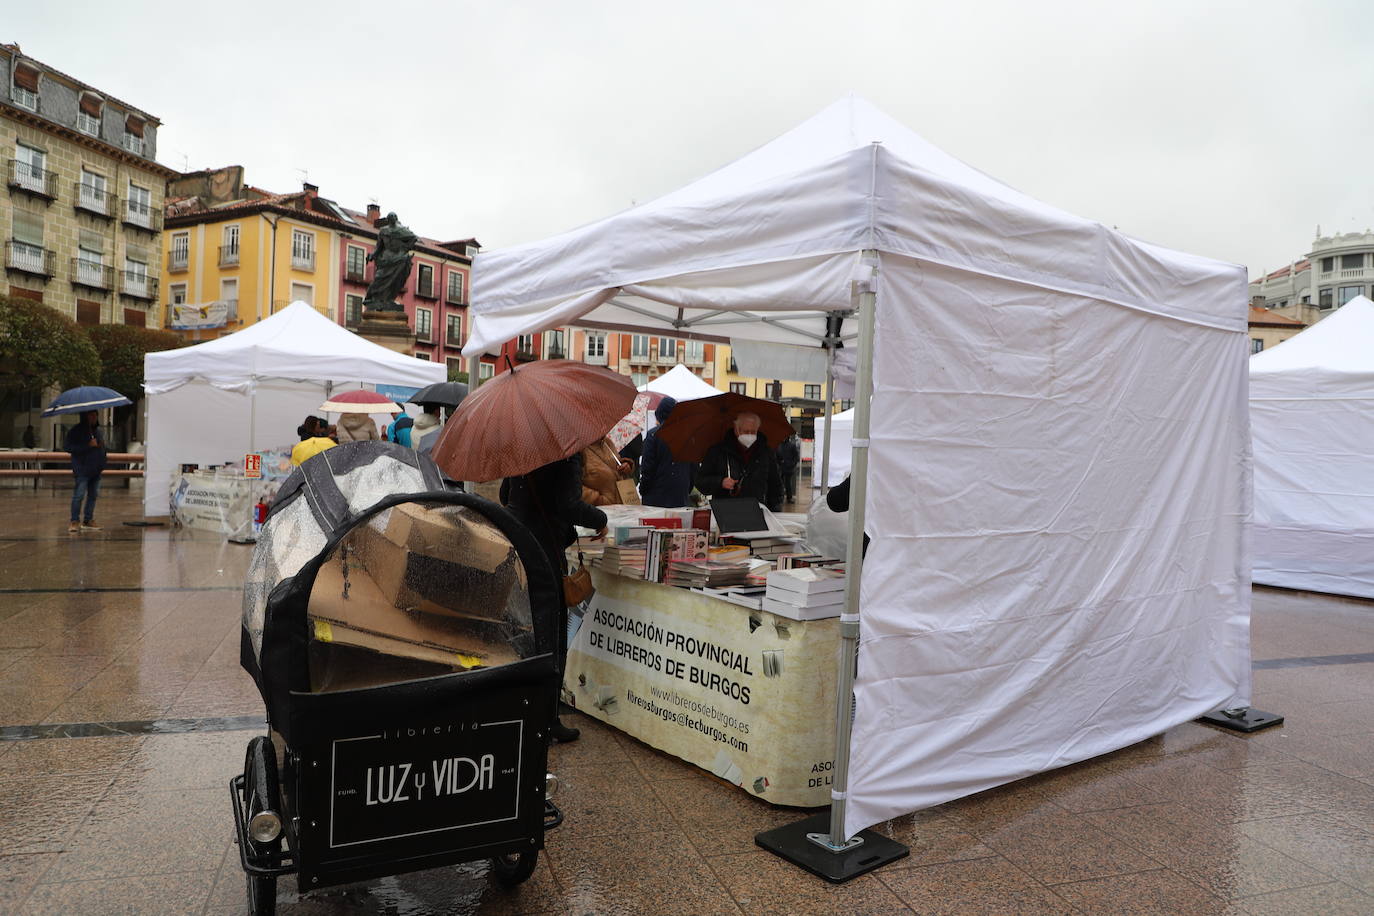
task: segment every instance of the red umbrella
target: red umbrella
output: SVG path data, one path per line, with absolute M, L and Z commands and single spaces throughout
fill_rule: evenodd
M 319 407 L 322 412 L 376 414 L 401 412 L 402 408 L 386 395 L 374 391 L 354 390 L 333 395 Z
M 637 392 L 629 378 L 607 369 L 568 360 L 552 360 L 520 364 L 486 382 L 467 397 L 448 420 L 433 447 L 432 457 L 452 480 L 486 481 L 525 474 L 542 466 L 570 456 L 601 440 L 632 408 Z
M 740 413 L 754 413 L 760 417 L 760 432 L 770 446 L 775 447 L 794 433 L 780 404 L 735 393 L 726 393 L 678 403 L 665 421 L 657 429 L 656 435 L 670 450 L 676 462 L 697 462 L 703 459 L 710 447 L 721 441 Z

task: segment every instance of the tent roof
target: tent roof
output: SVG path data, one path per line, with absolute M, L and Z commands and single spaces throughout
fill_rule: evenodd
M 422 387 L 447 378 L 445 365 L 408 357 L 371 342 L 338 325 L 304 302 L 298 300 L 270 317 L 227 336 L 190 347 L 145 355 L 145 388 L 150 395 L 166 392 L 196 378 L 228 390 L 246 390 L 253 379 L 282 378 L 309 380 L 354 380 L 367 383 Z
M 582 316 L 689 336 L 693 332 L 816 346 L 823 335 L 823 312 L 853 309 L 858 253 L 868 248 L 1085 296 L 1225 330 L 1244 330 L 1244 318 L 1225 300 L 1242 268 L 1153 246 L 1039 202 L 944 153 L 864 100 L 850 95 L 741 159 L 659 199 L 549 239 L 477 255 L 472 282 L 474 323 L 466 354 L 484 352 L 519 334 L 569 323 Z
M 662 394 L 673 398 L 678 401 L 692 400 L 724 393 L 703 380 L 684 365 L 679 364 L 668 372 L 650 381 L 638 390 Z
M 1359 295 L 1332 314 L 1289 339 L 1250 358 L 1251 397 L 1266 399 L 1294 399 L 1348 397 L 1374 397 L 1374 301 Z

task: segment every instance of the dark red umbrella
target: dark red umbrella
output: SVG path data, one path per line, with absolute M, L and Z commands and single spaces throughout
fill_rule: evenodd
M 780 404 L 735 393 L 726 393 L 677 403 L 667 420 L 657 428 L 657 437 L 668 446 L 675 461 L 684 462 L 702 461 L 711 446 L 721 441 L 740 413 L 754 413 L 760 417 L 760 431 L 770 447 L 775 447 L 794 433 Z
M 518 365 L 488 381 L 467 396 L 446 423 L 432 449 L 432 457 L 452 480 L 487 481 L 525 474 L 544 465 L 572 455 L 597 442 L 631 410 L 637 393 L 631 379 L 610 370 L 569 360 L 547 360 Z

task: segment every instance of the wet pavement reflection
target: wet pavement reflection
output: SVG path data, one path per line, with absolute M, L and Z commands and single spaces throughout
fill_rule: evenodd
M 890 821 L 878 829 L 910 847 L 911 856 L 844 886 L 830 886 L 754 847 L 754 833 L 798 819 L 803 812 L 769 807 L 700 771 L 578 715 L 584 738 L 551 751 L 567 822 L 552 834 L 533 878 L 515 890 L 502 890 L 479 862 L 300 896 L 289 878 L 279 883 L 281 913 L 491 914 L 800 913 L 1049 913 L 1370 914 L 1374 904 L 1374 603 L 1257 588 L 1254 605 L 1255 705 L 1287 716 L 1285 726 L 1247 737 L 1189 723 L 1112 754 Z M 0 913 L 245 913 L 245 878 L 233 843 L 226 783 L 241 768 L 245 746 L 264 721 L 262 703 L 239 663 L 239 587 L 252 550 L 202 533 L 120 524 L 142 518 L 138 502 L 113 486 L 101 499 L 103 532 L 65 533 L 66 493 L 0 490 L 0 751 Z

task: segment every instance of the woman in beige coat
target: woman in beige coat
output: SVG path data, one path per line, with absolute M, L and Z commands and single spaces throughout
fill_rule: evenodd
M 609 440 L 605 439 L 583 450 L 582 500 L 590 505 L 599 506 L 625 503 L 617 487 L 617 481 L 630 479 L 633 472 L 633 463 L 621 458 Z

